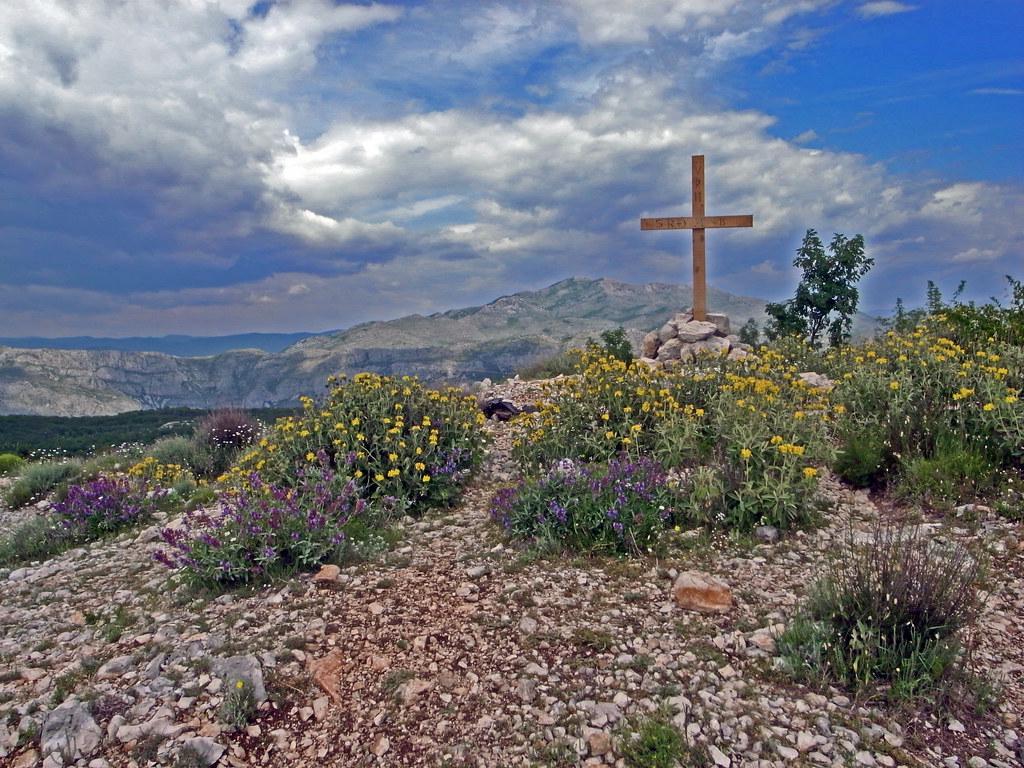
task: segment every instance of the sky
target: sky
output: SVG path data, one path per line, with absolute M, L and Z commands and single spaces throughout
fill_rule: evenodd
M 792 295 L 799 277 L 791 263 L 805 230 L 863 236 L 875 266 L 861 285 L 863 310 L 888 313 L 899 296 L 910 306 L 922 303 L 928 279 L 950 293 L 966 279 L 965 298 L 1005 297 L 1006 273 L 1024 279 L 1024 4 L 1018 0 L 610 0 L 335 3 L 331 0 L 5 0 L 0 5 L 0 312 L 5 336 L 216 334 L 344 328 L 356 323 L 476 304 L 571 277 L 606 277 L 631 282 L 690 282 L 689 232 L 640 232 L 640 217 L 690 214 L 690 155 L 705 154 L 707 214 L 754 214 L 754 228 L 708 232 L 708 281 L 722 290 L 776 301 Z

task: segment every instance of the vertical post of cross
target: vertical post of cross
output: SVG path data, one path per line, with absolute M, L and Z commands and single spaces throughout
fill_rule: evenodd
M 693 278 L 692 284 L 693 296 L 693 310 L 694 320 L 706 321 L 707 304 L 706 293 L 706 277 L 705 228 L 696 226 L 692 231 L 692 239 L 693 251 L 692 256 Z M 703 219 L 705 212 L 704 166 L 704 155 L 693 155 L 692 160 L 692 216 L 696 219 Z
M 640 218 L 641 231 L 688 229 L 692 230 L 693 258 L 693 314 L 696 320 L 706 320 L 707 314 L 706 272 L 705 253 L 705 229 L 713 228 L 753 227 L 753 215 L 705 216 L 705 171 L 703 155 L 693 155 L 692 160 L 692 216 L 686 217 Z

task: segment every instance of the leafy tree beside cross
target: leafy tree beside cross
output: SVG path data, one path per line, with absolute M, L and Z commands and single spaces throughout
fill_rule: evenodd
M 849 340 L 853 316 L 856 312 L 859 299 L 857 283 L 873 266 L 874 260 L 864 255 L 864 237 L 859 234 L 849 239 L 838 233 L 834 234 L 827 253 L 815 229 L 808 229 L 793 264 L 804 272 L 794 298 L 784 302 L 767 304 L 765 310 L 770 319 L 765 330 L 769 340 L 794 334 L 806 337 L 811 345 L 817 347 L 826 333 L 830 344 L 835 347 Z

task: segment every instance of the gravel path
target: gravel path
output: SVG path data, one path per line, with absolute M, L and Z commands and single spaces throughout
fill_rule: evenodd
M 985 718 L 931 719 L 873 708 L 836 691 L 815 692 L 791 684 L 773 667 L 773 634 L 791 614 L 826 554 L 844 540 L 851 525 L 867 531 L 878 513 L 867 497 L 825 478 L 825 494 L 836 506 L 828 527 L 771 544 L 740 548 L 724 537 L 683 536 L 666 560 L 637 562 L 564 558 L 534 560 L 505 543 L 486 515 L 493 489 L 510 477 L 507 426 L 490 424 L 496 438 L 486 467 L 456 509 L 405 522 L 405 539 L 378 561 L 344 568 L 335 589 L 319 589 L 307 575 L 261 591 L 206 600 L 168 589 L 166 570 L 151 560 L 158 527 L 64 554 L 44 564 L 0 573 L 0 766 L 88 766 L 199 765 L 215 759 L 220 766 L 623 766 L 614 744 L 628 724 L 662 707 L 717 766 L 1016 766 L 1023 748 L 1016 730 L 1024 704 L 1024 580 L 1018 526 L 988 518 L 969 529 L 928 522 L 934 535 L 974 538 L 992 554 L 994 568 L 977 658 L 1005 680 L 1001 707 Z M 731 585 L 737 604 L 727 615 L 708 616 L 682 611 L 670 599 L 675 573 L 692 568 L 714 574 Z M 230 732 L 217 718 L 226 689 L 239 669 L 261 680 L 268 696 L 249 728 Z M 68 760 L 45 753 L 63 745 Z M 179 756 L 186 744 L 196 763 Z M 520 401 L 532 392 L 511 390 Z M 11 513 L 0 510 L 0 527 Z

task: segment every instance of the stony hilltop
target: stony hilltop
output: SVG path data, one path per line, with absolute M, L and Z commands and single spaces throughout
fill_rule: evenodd
M 152 559 L 162 523 L 67 552 L 46 562 L 0 572 L 0 657 L 13 665 L 0 682 L 1 710 L 19 713 L 0 725 L 0 765 L 37 766 L 52 749 L 77 755 L 63 765 L 123 768 L 146 765 L 289 766 L 473 766 L 625 766 L 616 751 L 624 730 L 668 700 L 677 729 L 708 747 L 680 765 L 699 767 L 873 766 L 1011 768 L 1024 753 L 1016 727 L 1022 701 L 1022 572 L 1015 524 L 989 515 L 968 530 L 961 521 L 929 517 L 920 523 L 927 536 L 968 541 L 992 551 L 1001 579 L 987 599 L 976 652 L 982 664 L 1007 675 L 999 717 L 971 720 L 895 712 L 831 688 L 821 693 L 793 684 L 773 669 L 775 638 L 829 553 L 854 530 L 865 535 L 883 513 L 866 494 L 827 478 L 822 490 L 833 511 L 826 526 L 774 543 L 741 544 L 723 534 L 705 539 L 695 531 L 690 544 L 663 561 L 532 557 L 503 540 L 486 512 L 492 492 L 515 477 L 508 425 L 489 422 L 493 445 L 480 474 L 456 508 L 402 524 L 403 540 L 379 559 L 353 566 L 323 583 L 307 575 L 270 587 L 211 598 L 167 589 L 167 570 Z M 696 567 L 732 585 L 736 603 L 724 613 L 682 610 L 672 599 L 672 579 Z M 255 684 L 258 714 L 244 729 L 232 730 L 222 723 L 223 678 L 243 674 Z M 486 393 L 523 402 L 540 395 L 536 383 L 513 382 Z M 0 532 L 40 512 L 33 507 L 14 512 L 0 507 Z M 174 757 L 191 749 L 193 761 Z
M 133 410 L 167 407 L 209 408 L 226 405 L 253 407 L 292 405 L 299 394 L 319 394 L 328 375 L 366 370 L 389 375 L 416 375 L 428 382 L 461 382 L 509 376 L 520 368 L 620 325 L 636 340 L 693 300 L 690 286 L 653 283 L 638 285 L 614 281 L 572 278 L 540 290 L 506 295 L 488 304 L 428 315 L 412 315 L 389 321 L 364 323 L 337 333 L 309 337 L 277 353 L 241 349 L 205 357 L 179 357 L 155 352 L 0 348 L 0 414 L 30 414 L 64 416 L 108 415 Z M 750 317 L 763 321 L 764 300 L 736 295 L 710 288 L 709 305 L 740 324 Z

